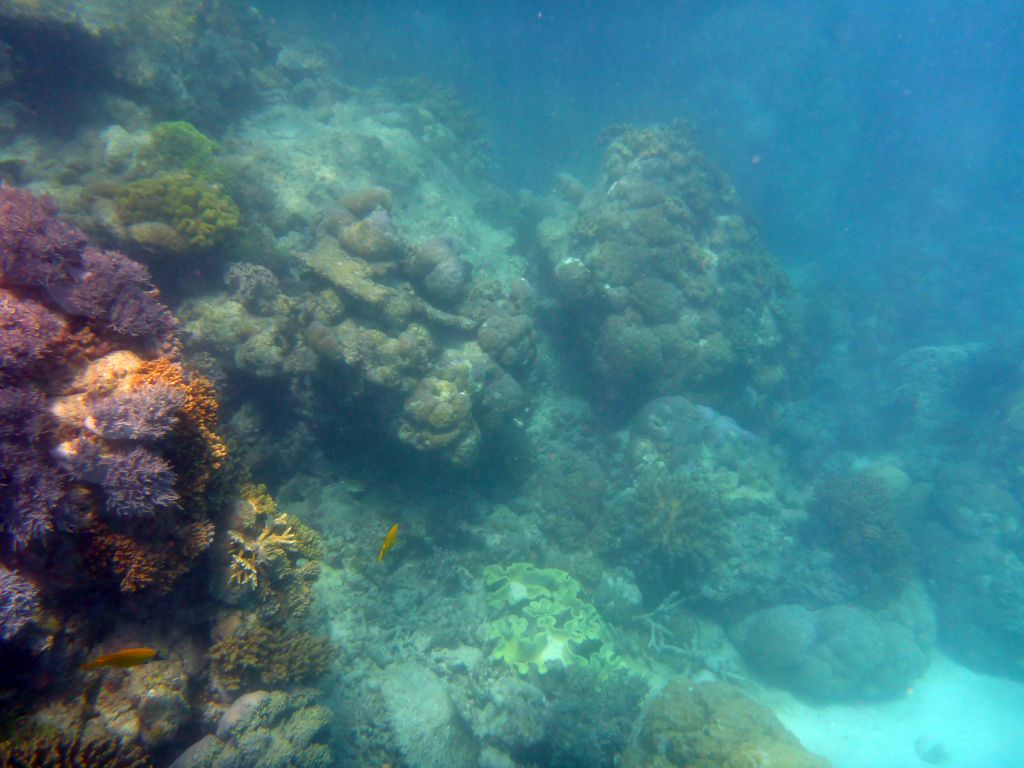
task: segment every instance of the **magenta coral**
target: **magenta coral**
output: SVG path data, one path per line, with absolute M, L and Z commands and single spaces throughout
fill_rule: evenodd
M 153 382 L 124 393 L 118 393 L 98 399 L 91 403 L 85 426 L 97 435 L 110 440 L 154 441 L 165 435 L 173 428 L 180 410 L 186 401 L 182 390 L 163 382 Z
M 81 255 L 86 243 L 84 235 L 56 219 L 56 208 L 48 197 L 37 198 L 27 191 L 0 185 L 0 280 L 9 285 L 40 287 L 44 288 L 71 282 L 80 266 Z
M 123 517 L 145 516 L 153 514 L 157 509 L 175 504 L 178 500 L 178 495 L 174 488 L 176 477 L 169 463 L 145 448 L 137 447 L 127 451 L 115 451 L 102 457 L 99 463 L 104 476 L 101 483 L 105 497 L 105 506 L 108 511 Z

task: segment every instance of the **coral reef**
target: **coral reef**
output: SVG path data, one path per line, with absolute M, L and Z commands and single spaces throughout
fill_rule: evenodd
M 302 683 L 314 682 L 329 670 L 334 655 L 330 642 L 306 632 L 288 629 L 272 629 L 258 623 L 253 623 L 239 629 L 233 634 L 215 643 L 210 650 L 213 677 L 216 685 L 231 693 L 269 687 L 287 687 Z
M 751 224 L 741 214 L 736 194 L 722 174 L 700 153 L 688 125 L 678 122 L 649 128 L 617 127 L 608 132 L 603 175 L 580 204 L 553 201 L 547 214 L 537 225 L 537 244 L 547 256 L 553 280 L 561 292 L 564 310 L 573 317 L 571 342 L 587 351 L 595 385 L 607 396 L 632 402 L 660 394 L 679 393 L 718 405 L 740 406 L 746 387 L 764 396 L 779 391 L 794 350 L 792 323 L 783 302 L 790 291 L 785 276 L 765 252 Z
M 804 750 L 797 739 L 784 727 L 769 709 L 747 697 L 736 687 L 726 683 L 708 682 L 695 684 L 685 678 L 674 678 L 647 707 L 637 741 L 624 751 L 622 764 L 628 768 L 717 765 L 726 768 L 746 768 L 750 766 L 776 766 L 780 768 L 828 768 L 829 762 Z
M 149 768 L 152 764 L 141 749 L 113 738 L 97 739 L 86 739 L 81 736 L 69 736 L 62 734 L 48 734 L 0 743 L 0 765 L 23 768 L 95 768 L 100 765 L 106 768 Z
M 0 188 L 0 241 L 4 266 L 0 276 L 0 321 L 3 325 L 3 367 L 0 371 L 0 573 L 0 660 L 5 704 L 26 715 L 25 738 L 1 748 L 18 765 L 148 765 L 143 749 L 160 749 L 177 740 L 193 721 L 191 676 L 181 656 L 126 670 L 79 670 L 82 659 L 100 642 L 150 644 L 171 637 L 165 622 L 152 620 L 163 609 L 187 625 L 202 622 L 193 615 L 211 600 L 208 593 L 177 589 L 214 541 L 217 475 L 227 451 L 215 432 L 218 406 L 210 383 L 183 365 L 173 316 L 160 301 L 145 268 L 119 253 L 92 248 L 81 234 L 60 223 L 51 202 L 6 186 Z M 120 635 L 119 626 L 129 617 L 150 621 L 146 630 Z M 184 647 L 189 635 L 181 630 L 172 636 Z M 60 738 L 45 735 L 59 728 Z

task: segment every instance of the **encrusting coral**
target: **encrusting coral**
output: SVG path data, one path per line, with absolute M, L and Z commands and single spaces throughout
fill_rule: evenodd
M 143 750 L 113 738 L 92 739 L 58 733 L 50 733 L 31 736 L 0 743 L 0 766 L 12 768 L 113 768 L 149 768 L 152 764 Z
M 311 683 L 324 675 L 330 667 L 334 654 L 329 641 L 306 632 L 290 629 L 272 629 L 257 622 L 239 629 L 233 634 L 215 643 L 210 650 L 214 682 L 230 693 L 261 688 L 285 688 L 302 683 Z
M 731 684 L 716 682 L 694 683 L 688 679 L 674 678 L 649 705 L 639 733 L 633 744 L 624 751 L 622 764 L 627 768 L 689 768 L 699 766 L 721 766 L 725 768 L 757 768 L 761 766 L 777 768 L 829 768 L 829 762 L 806 751 L 795 737 L 782 725 L 769 708 L 752 700 Z
M 274 617 L 300 616 L 306 612 L 311 601 L 311 587 L 319 572 L 319 561 L 323 554 L 319 537 L 312 529 L 285 513 L 279 513 L 275 503 L 264 486 L 243 486 L 241 499 L 235 503 L 227 543 L 229 562 L 227 570 L 229 585 L 261 596 L 260 611 Z

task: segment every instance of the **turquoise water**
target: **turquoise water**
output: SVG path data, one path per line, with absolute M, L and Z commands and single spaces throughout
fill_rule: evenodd
M 344 3 L 235 2 L 64 0 L 0 5 L 0 763 L 5 765 L 310 766 L 826 766 L 1017 766 L 1024 677 L 1024 371 L 1021 364 L 1024 14 L 1014 3 Z

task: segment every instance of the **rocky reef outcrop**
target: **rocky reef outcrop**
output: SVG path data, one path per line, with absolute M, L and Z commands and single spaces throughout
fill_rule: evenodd
M 791 290 L 783 272 L 765 250 L 752 223 L 745 216 L 730 182 L 698 148 L 692 129 L 680 122 L 643 129 L 624 125 L 606 131 L 604 166 L 598 181 L 582 196 L 562 197 L 537 224 L 536 241 L 569 322 L 564 323 L 569 343 L 579 346 L 596 388 L 606 399 L 635 403 L 662 394 L 680 394 L 717 407 L 749 405 L 784 389 L 795 351 L 794 323 L 785 302 Z

